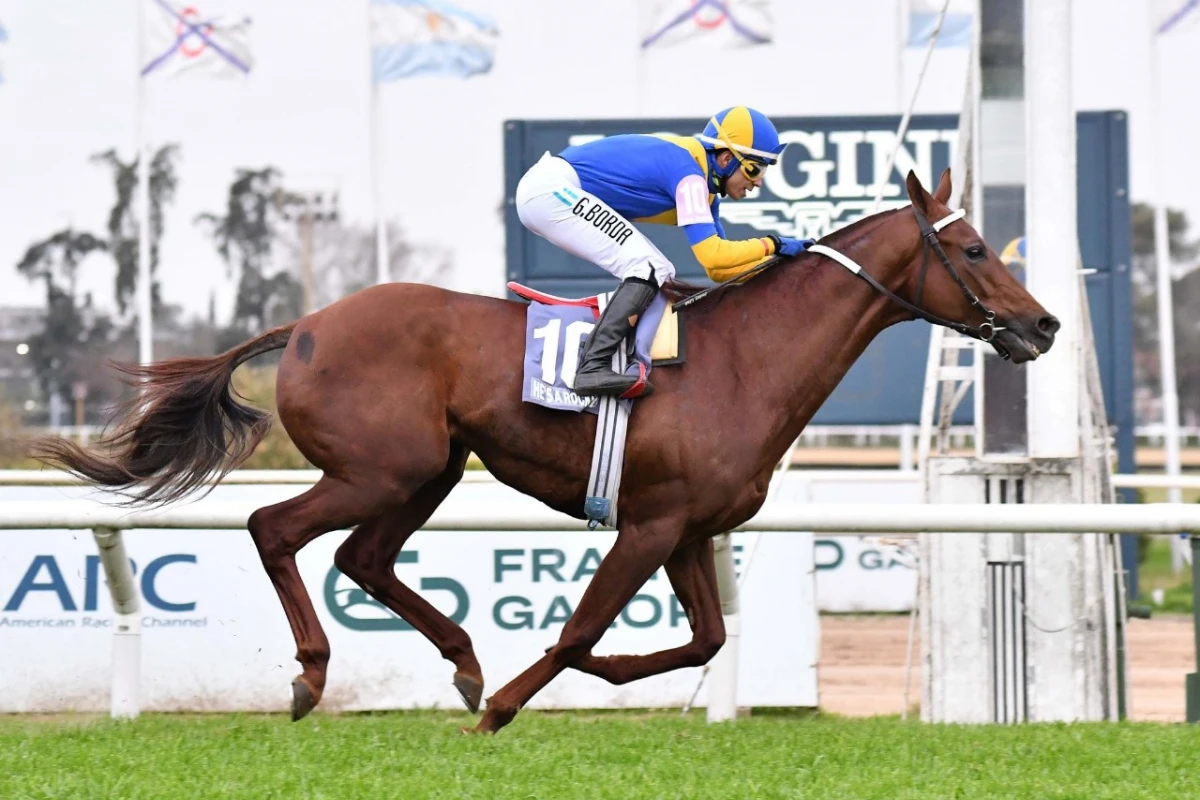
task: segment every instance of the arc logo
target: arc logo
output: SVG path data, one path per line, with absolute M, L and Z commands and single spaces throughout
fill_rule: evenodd
M 34 556 L 2 608 L 3 612 L 18 612 L 31 597 L 55 596 L 63 612 L 97 612 L 104 580 L 98 555 L 87 555 L 84 560 L 82 592 L 73 593 L 57 557 L 45 554 Z M 197 555 L 178 553 L 163 555 L 152 560 L 140 571 L 136 560 L 130 559 L 134 575 L 138 580 L 142 598 L 147 605 L 160 611 L 178 613 L 192 612 L 196 610 L 196 602 L 160 590 L 160 585 L 168 585 L 170 580 L 162 581 L 164 574 L 170 576 L 177 567 L 167 570 L 171 565 L 197 564 Z M 73 569 L 69 569 L 67 574 L 79 574 Z

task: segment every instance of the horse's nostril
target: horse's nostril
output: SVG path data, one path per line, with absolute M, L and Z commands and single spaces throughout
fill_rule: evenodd
M 1061 325 L 1060 321 L 1055 317 L 1051 315 L 1047 315 L 1040 318 L 1036 324 L 1038 330 L 1042 333 L 1048 336 L 1052 336 L 1060 329 Z

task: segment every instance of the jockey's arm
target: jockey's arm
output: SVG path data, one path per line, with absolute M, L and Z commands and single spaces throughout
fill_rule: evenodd
M 712 280 L 722 282 L 733 278 L 750 266 L 775 253 L 775 242 L 768 237 L 734 241 L 726 240 L 718 217 L 719 201 L 710 204 L 706 181 L 699 175 L 690 175 L 680 181 L 676 189 L 677 221 L 683 228 L 697 260 Z
M 774 241 L 765 237 L 746 240 L 732 241 L 723 238 L 714 223 L 700 223 L 686 226 L 685 231 L 695 256 L 710 278 L 717 282 L 725 282 L 775 252 Z

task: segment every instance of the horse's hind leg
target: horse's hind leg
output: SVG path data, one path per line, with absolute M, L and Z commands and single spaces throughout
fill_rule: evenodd
M 693 633 L 691 641 L 682 646 L 644 655 L 585 656 L 572 666 L 576 669 L 618 685 L 681 668 L 702 666 L 708 663 L 724 644 L 725 631 L 714 564 L 712 539 L 704 539 L 680 549 L 666 562 L 665 570 L 677 597 L 687 613 Z
M 309 542 L 326 532 L 349 527 L 380 512 L 385 498 L 375 487 L 359 486 L 325 476 L 303 494 L 278 504 L 259 509 L 251 515 L 247 526 L 258 550 L 264 567 L 276 590 L 293 632 L 297 647 L 297 661 L 302 665 L 302 673 L 293 682 L 292 718 L 298 721 L 317 704 L 323 691 L 330 652 L 329 644 L 296 566 L 295 554 Z
M 452 682 L 471 712 L 478 711 L 483 689 L 483 676 L 468 633 L 397 578 L 394 567 L 397 556 L 412 534 L 424 524 L 461 478 L 468 453 L 465 448 L 452 444 L 450 462 L 445 471 L 417 491 L 407 503 L 387 510 L 377 517 L 358 526 L 336 551 L 334 562 L 337 568 L 353 580 L 373 597 L 397 614 L 428 639 L 457 668 Z

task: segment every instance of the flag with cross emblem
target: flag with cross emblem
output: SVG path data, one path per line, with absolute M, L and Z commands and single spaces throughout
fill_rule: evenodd
M 144 35 L 148 60 L 141 68 L 142 76 L 199 73 L 217 77 L 235 77 L 249 74 L 253 64 L 249 38 L 251 19 L 247 17 L 215 14 L 195 6 L 163 0 L 139 0 L 146 3 Z

